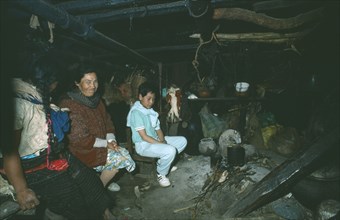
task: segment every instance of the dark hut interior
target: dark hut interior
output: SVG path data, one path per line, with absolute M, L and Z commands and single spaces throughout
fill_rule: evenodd
M 155 82 L 160 90 L 157 106 L 164 131 L 170 135 L 184 135 L 188 141 L 188 147 L 180 162 L 187 161 L 183 166 L 189 170 L 195 165 L 202 166 L 207 158 L 211 161 L 196 174 L 198 190 L 194 205 L 188 203 L 189 197 L 182 201 L 183 206 L 170 204 L 183 189 L 180 184 L 188 185 L 189 172 L 177 170 L 177 185 L 166 192 L 154 185 L 151 178 L 151 188 L 136 194 L 139 178 L 124 175 L 117 182 L 125 188 L 113 195 L 117 204 L 115 210 L 117 219 L 234 219 L 238 217 L 248 219 L 268 218 L 275 219 L 338 219 L 340 207 L 339 168 L 339 1 L 241 0 L 187 0 L 183 1 L 151 0 L 6 0 L 1 2 L 1 92 L 2 100 L 7 100 L 10 93 L 9 80 L 24 73 L 29 61 L 43 53 L 54 53 L 57 62 L 65 68 L 64 79 L 67 84 L 68 74 L 79 61 L 91 62 L 100 70 L 103 97 L 108 105 L 124 100 L 118 88 L 123 83 L 128 83 L 132 101 L 137 86 L 144 80 Z M 222 140 L 228 130 L 235 130 L 242 137 L 242 144 L 246 151 L 245 166 L 226 166 L 228 155 L 224 155 L 222 146 L 231 147 Z M 238 187 L 223 187 L 238 179 L 238 185 L 252 174 L 238 169 L 248 165 L 248 169 L 254 161 L 269 162 L 265 152 L 277 159 L 276 164 L 258 180 L 251 180 L 242 192 L 234 190 Z M 171 104 L 168 100 L 170 87 L 181 90 L 179 115 L 169 115 Z M 39 212 L 28 214 L 16 211 L 11 214 L 3 214 L 5 207 L 0 207 L 4 219 L 35 219 L 39 217 Z M 211 138 L 217 145 L 217 150 L 212 153 L 198 147 L 204 138 Z M 3 110 L 1 117 L 1 137 L 9 137 L 7 110 Z M 117 130 L 125 131 L 125 122 L 119 119 L 124 113 L 114 111 Z M 229 176 L 225 182 L 217 182 L 225 170 L 229 171 Z M 61 86 L 54 95 L 57 100 L 66 87 Z M 171 198 L 169 200 L 159 200 L 153 193 Z M 128 142 L 129 136 L 122 132 L 122 142 Z M 148 163 L 140 161 L 140 167 L 148 169 Z M 255 149 L 256 153 L 250 155 L 246 148 Z M 284 207 L 280 202 L 286 204 L 293 200 L 293 205 Z M 304 213 L 293 217 L 288 213 L 300 213 L 302 209 Z M 248 85 L 244 92 L 242 85 Z M 234 191 L 232 195 L 224 190 Z M 226 195 L 218 197 L 215 193 Z M 256 173 L 260 170 L 252 167 Z M 327 208 L 322 207 L 327 202 Z

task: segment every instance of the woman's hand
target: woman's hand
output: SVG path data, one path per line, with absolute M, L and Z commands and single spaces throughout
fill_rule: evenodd
M 32 209 L 36 207 L 36 206 L 40 204 L 40 203 L 34 191 L 28 188 L 26 188 L 20 191 L 16 192 L 16 198 L 19 205 L 22 210 Z
M 110 141 L 109 143 L 108 141 L 107 148 L 109 149 L 117 151 L 119 150 L 119 146 L 116 141 Z

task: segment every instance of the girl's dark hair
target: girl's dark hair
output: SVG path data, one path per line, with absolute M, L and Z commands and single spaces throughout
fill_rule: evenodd
M 146 96 L 148 92 L 149 93 L 150 92 L 156 95 L 157 94 L 157 90 L 155 85 L 149 82 L 145 82 L 140 85 L 138 90 L 138 94 L 142 95 L 142 97 Z
M 50 85 L 55 82 L 57 82 L 60 74 L 63 73 L 61 66 L 58 62 L 58 59 L 50 54 L 46 54 L 41 56 L 40 56 L 33 62 L 28 71 L 28 73 L 23 79 L 32 84 L 36 87 L 42 98 L 43 106 L 48 127 L 48 133 L 47 131 L 48 139 L 48 144 L 51 145 L 54 141 L 53 131 L 52 126 L 50 122 L 50 115 L 51 111 L 50 106 L 50 96 L 51 98 L 50 89 Z

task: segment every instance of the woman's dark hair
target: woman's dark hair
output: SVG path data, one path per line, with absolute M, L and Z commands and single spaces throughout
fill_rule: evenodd
M 149 93 L 150 92 L 156 95 L 157 94 L 157 90 L 155 85 L 149 82 L 145 82 L 140 85 L 138 90 L 138 94 L 142 95 L 142 97 L 146 96 L 148 92 Z
M 94 65 L 89 64 L 85 63 L 80 63 L 78 67 L 74 70 L 73 77 L 73 82 L 75 82 L 79 83 L 84 76 L 85 74 L 93 72 L 97 74 L 98 76 L 98 74 Z
M 99 67 L 95 65 L 94 64 L 81 62 L 82 63 L 79 63 L 75 69 L 71 70 L 72 72 L 72 81 L 68 83 L 71 83 L 68 89 L 75 89 L 77 88 L 75 84 L 75 82 L 78 83 L 80 83 L 81 79 L 83 78 L 85 74 L 90 73 L 96 73 L 97 78 L 99 86 L 97 90 L 98 95 L 102 95 L 104 91 L 104 87 L 102 86 L 100 86 L 102 81 L 103 81 L 100 71 L 101 71 Z
M 63 72 L 61 66 L 56 58 L 56 57 L 47 54 L 39 57 L 34 60 L 28 69 L 27 74 L 28 75 L 23 76 L 23 80 L 30 82 L 32 84 L 37 87 L 37 89 L 41 95 L 44 106 L 48 106 L 49 105 L 50 93 L 49 88 L 50 90 L 50 85 L 55 82 L 59 81 L 59 77 L 62 72 Z

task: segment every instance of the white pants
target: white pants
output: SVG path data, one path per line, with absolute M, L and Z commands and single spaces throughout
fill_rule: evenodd
M 181 136 L 165 136 L 165 141 L 166 139 L 167 144 L 151 144 L 147 142 L 144 141 L 135 143 L 135 149 L 138 154 L 142 156 L 148 157 L 159 158 L 157 162 L 157 173 L 162 175 L 166 175 L 169 173 L 170 167 L 176 155 L 177 154 L 181 153 L 185 148 L 187 144 L 187 141 L 185 137 Z

